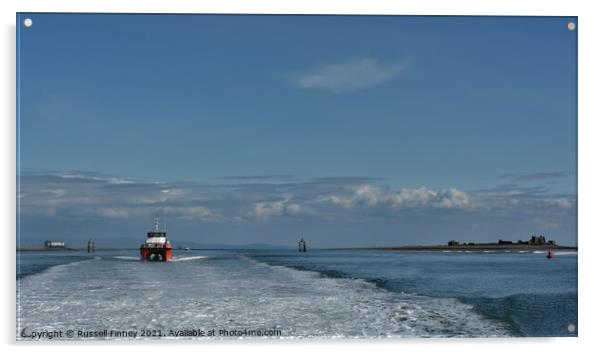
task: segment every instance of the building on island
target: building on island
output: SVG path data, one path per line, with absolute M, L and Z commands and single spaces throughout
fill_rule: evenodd
M 556 241 L 552 240 L 550 240 L 546 241 L 546 239 L 544 235 L 541 235 L 537 236 L 531 236 L 531 240 L 530 238 L 529 243 L 531 245 L 547 245 L 545 244 L 552 245 L 556 245 Z
M 65 242 L 63 241 L 56 241 L 48 240 L 44 242 L 44 246 L 47 248 L 65 248 Z
M 475 246 L 491 246 L 502 247 L 519 245 L 534 246 L 545 246 L 558 247 L 556 241 L 552 240 L 546 240 L 545 236 L 541 235 L 537 236 L 533 235 L 529 240 L 525 241 L 519 239 L 515 242 L 510 240 L 498 239 L 498 243 L 483 243 L 465 242 L 461 242 L 456 240 L 452 240 L 448 241 L 447 246 L 450 247 Z

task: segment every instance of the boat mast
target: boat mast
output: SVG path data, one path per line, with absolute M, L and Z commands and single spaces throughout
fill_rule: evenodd
M 159 217 L 155 217 L 154 230 L 154 231 L 159 232 L 160 230 Z

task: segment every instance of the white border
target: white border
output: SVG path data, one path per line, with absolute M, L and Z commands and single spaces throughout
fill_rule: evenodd
M 601 228 L 594 220 L 599 214 L 596 201 L 601 199 L 600 187 L 602 162 L 597 152 L 602 151 L 600 123 L 602 116 L 600 107 L 601 63 L 602 14 L 596 8 L 594 1 L 520 0 L 415 0 L 411 1 L 393 0 L 313 0 L 295 1 L 273 0 L 213 0 L 194 3 L 189 0 L 122 0 L 118 1 L 34 0 L 5 0 L 0 3 L 3 34 L 1 64 L 3 82 L 0 97 L 4 113 L 1 128 L 2 203 L 0 213 L 4 242 L 2 282 L 2 319 L 0 330 L 3 346 L 11 352 L 42 350 L 49 353 L 79 353 L 83 348 L 74 343 L 41 345 L 37 343 L 15 343 L 15 95 L 15 12 L 135 12 L 158 13 L 262 13 L 351 14 L 460 15 L 534 15 L 579 16 L 579 286 L 579 338 L 537 339 L 519 339 L 439 340 L 433 339 L 393 340 L 295 341 L 273 342 L 256 341 L 184 343 L 117 343 L 113 342 L 102 345 L 88 345 L 84 350 L 97 353 L 112 350 L 144 351 L 148 353 L 163 353 L 167 351 L 197 352 L 232 350 L 254 353 L 300 353 L 315 349 L 349 353 L 363 352 L 375 346 L 378 352 L 392 352 L 424 353 L 428 352 L 507 353 L 512 351 L 562 353 L 593 349 L 597 335 L 597 322 L 601 315 L 599 301 L 600 289 L 599 272 L 602 247 L 596 247 L 598 237 L 602 236 Z

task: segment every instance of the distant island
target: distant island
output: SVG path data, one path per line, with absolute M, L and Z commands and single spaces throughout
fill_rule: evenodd
M 545 236 L 540 235 L 538 236 L 532 236 L 528 241 L 519 240 L 516 242 L 499 239 L 498 242 L 485 243 L 465 242 L 460 242 L 455 240 L 451 240 L 445 245 L 426 245 L 404 246 L 382 247 L 366 247 L 358 249 L 371 250 L 406 251 L 437 251 L 450 250 L 467 251 L 471 250 L 476 251 L 483 251 L 496 250 L 501 251 L 540 250 L 547 250 L 551 249 L 558 250 L 577 250 L 577 246 L 565 246 L 559 245 L 553 240 L 546 241 Z

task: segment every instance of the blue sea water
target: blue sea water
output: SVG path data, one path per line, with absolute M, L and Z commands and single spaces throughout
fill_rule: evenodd
M 91 331 L 106 329 L 115 331 L 154 329 L 169 337 L 170 330 L 277 330 L 278 337 L 295 338 L 455 337 L 554 336 L 576 336 L 577 332 L 568 332 L 569 324 L 577 325 L 577 252 L 557 252 L 554 260 L 548 260 L 542 252 L 399 252 L 312 250 L 306 253 L 284 250 L 194 250 L 176 252 L 173 263 L 145 263 L 138 260 L 136 251 L 99 252 L 91 255 L 79 252 L 19 252 L 17 268 L 17 336 L 26 328 L 37 331 L 69 329 Z

